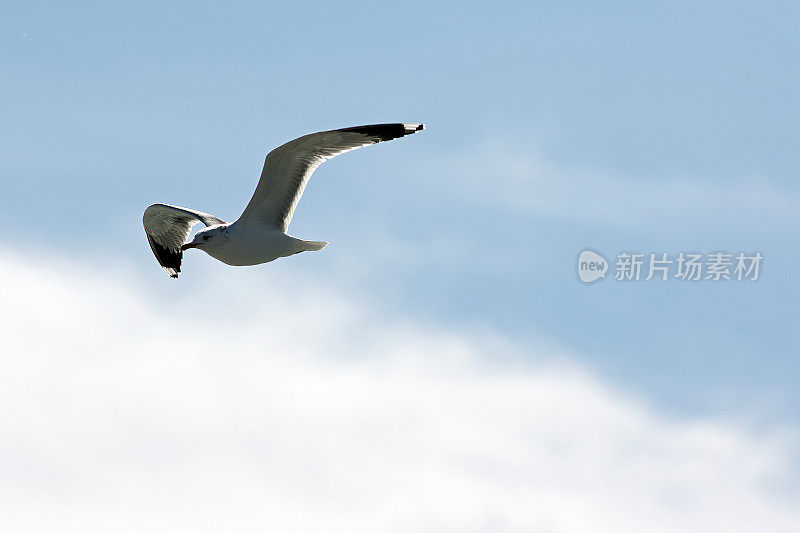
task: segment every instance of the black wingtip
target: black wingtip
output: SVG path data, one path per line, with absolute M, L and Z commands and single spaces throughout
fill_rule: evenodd
M 177 277 L 180 272 L 180 270 L 183 252 L 180 250 L 173 250 L 163 246 L 155 240 L 152 236 L 148 234 L 148 241 L 153 252 L 159 263 L 164 269 L 170 277 Z
M 375 142 L 387 141 L 408 135 L 424 129 L 424 124 L 410 123 L 394 123 L 392 124 L 381 124 L 360 126 L 342 129 L 337 131 L 360 133 L 375 138 Z

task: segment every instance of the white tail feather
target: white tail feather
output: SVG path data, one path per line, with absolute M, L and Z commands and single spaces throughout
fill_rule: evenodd
M 317 251 L 321 250 L 328 245 L 328 242 L 322 241 L 307 241 L 303 240 L 302 242 L 304 250 L 302 251 Z

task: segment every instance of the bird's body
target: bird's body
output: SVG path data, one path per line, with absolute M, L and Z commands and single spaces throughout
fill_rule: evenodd
M 270 262 L 281 257 L 286 257 L 304 251 L 315 251 L 324 248 L 327 242 L 306 241 L 289 236 L 284 232 L 274 228 L 261 228 L 235 223 L 208 227 L 207 231 L 219 232 L 219 238 L 209 239 L 208 244 L 202 249 L 217 260 L 232 266 L 250 266 Z
M 239 219 L 232 223 L 228 223 L 212 215 L 190 209 L 164 204 L 153 204 L 144 211 L 143 222 L 150 246 L 160 264 L 171 277 L 178 277 L 183 251 L 190 248 L 198 248 L 226 264 L 236 266 L 248 266 L 264 263 L 305 251 L 318 251 L 329 243 L 322 241 L 306 241 L 290 236 L 286 233 L 295 208 L 312 173 L 325 160 L 349 150 L 411 134 L 424 128 L 423 124 L 402 124 L 398 123 L 354 127 L 309 134 L 284 144 L 268 154 L 256 191 Z M 208 227 L 196 234 L 191 242 L 185 243 L 192 226 L 200 221 Z

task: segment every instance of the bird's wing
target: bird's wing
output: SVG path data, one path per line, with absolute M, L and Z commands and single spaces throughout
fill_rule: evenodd
M 408 124 L 396 123 L 353 127 L 309 134 L 293 140 L 273 150 L 267 155 L 259 182 L 252 198 L 239 219 L 239 223 L 279 229 L 286 232 L 295 208 L 312 173 L 322 162 L 344 152 L 364 146 L 405 136 L 424 129 L 424 124 Z
M 143 216 L 143 224 L 150 246 L 158 261 L 170 277 L 177 278 L 179 273 L 183 253 L 181 248 L 194 225 L 199 222 L 209 226 L 226 223 L 213 215 L 189 209 L 165 204 L 153 204 L 146 209 Z

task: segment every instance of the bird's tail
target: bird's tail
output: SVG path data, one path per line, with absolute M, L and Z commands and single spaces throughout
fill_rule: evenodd
M 302 240 L 301 242 L 303 247 L 303 251 L 318 251 L 322 249 L 330 243 L 323 241 L 308 241 Z

